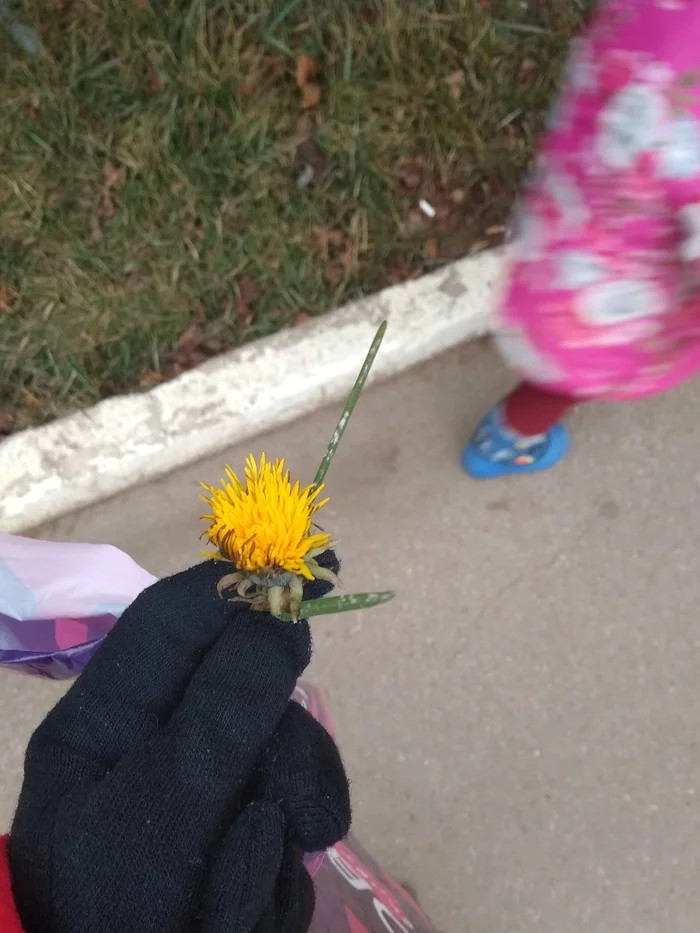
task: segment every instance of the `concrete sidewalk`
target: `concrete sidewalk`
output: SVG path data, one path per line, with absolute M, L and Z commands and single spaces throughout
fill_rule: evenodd
M 488 405 L 509 385 L 509 377 L 489 349 L 473 344 L 366 394 L 328 480 L 332 501 L 326 523 L 340 539 L 347 587 L 395 587 L 395 603 L 365 615 L 317 621 L 313 677 L 329 694 L 353 785 L 358 837 L 385 866 L 415 885 L 424 904 L 447 933 L 576 933 L 696 933 L 700 919 L 700 625 L 699 385 L 637 405 L 593 406 L 573 416 L 574 451 L 552 474 L 480 485 L 465 478 L 459 467 L 460 444 Z M 238 469 L 247 450 L 239 449 L 60 521 L 47 530 L 55 538 L 114 542 L 155 573 L 165 574 L 198 559 L 198 479 L 217 481 L 226 458 Z M 8 821 L 19 780 L 21 751 L 31 728 L 58 693 L 54 685 L 2 676 L 2 819 Z M 287 458 L 298 477 L 310 480 L 338 412 L 325 410 L 252 446 Z

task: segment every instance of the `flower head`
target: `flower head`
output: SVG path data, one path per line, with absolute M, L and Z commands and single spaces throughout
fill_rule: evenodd
M 226 466 L 226 477 L 219 488 L 202 484 L 207 494 L 201 497 L 209 505 L 210 513 L 203 516 L 203 520 L 209 523 L 205 534 L 218 551 L 207 556 L 219 557 L 229 560 L 242 572 L 265 578 L 290 573 L 310 580 L 314 578 L 315 556 L 328 548 L 331 542 L 329 533 L 314 531 L 313 517 L 329 500 L 317 501 L 323 487 L 311 485 L 302 489 L 298 481 L 293 486 L 282 458 L 270 464 L 263 453 L 258 464 L 252 454 L 246 461 L 244 485 L 230 467 Z

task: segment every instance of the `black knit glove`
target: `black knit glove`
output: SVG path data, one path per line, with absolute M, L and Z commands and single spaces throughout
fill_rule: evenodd
M 346 835 L 350 819 L 347 778 L 332 738 L 290 696 L 312 653 L 308 623 L 287 624 L 220 599 L 215 587 L 226 568 L 212 561 L 155 584 L 134 601 L 81 677 L 33 735 L 27 752 L 24 783 L 10 838 L 10 858 L 16 904 L 27 933 L 302 933 L 308 929 L 314 905 L 313 887 L 301 855 L 326 848 Z M 318 582 L 309 586 L 306 598 L 322 596 L 329 586 Z M 336 558 L 329 551 L 324 564 L 337 570 Z

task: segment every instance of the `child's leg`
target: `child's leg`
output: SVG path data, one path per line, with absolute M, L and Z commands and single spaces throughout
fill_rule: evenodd
M 488 413 L 479 426 L 463 454 L 463 464 L 466 471 L 475 478 L 493 478 L 510 474 L 537 472 L 554 466 L 567 452 L 569 445 L 568 432 L 559 419 L 579 401 L 575 398 L 550 391 L 524 381 Z
M 552 427 L 572 408 L 581 401 L 571 396 L 552 392 L 528 382 L 521 382 L 503 401 L 503 419 L 507 427 L 523 437 L 532 437 L 544 434 Z

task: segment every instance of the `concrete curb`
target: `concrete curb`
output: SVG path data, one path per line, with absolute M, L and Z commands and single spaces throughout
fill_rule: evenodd
M 43 427 L 19 433 L 0 443 L 0 530 L 18 532 L 90 504 L 288 422 L 320 406 L 340 399 L 350 388 L 380 320 L 387 319 L 390 325 L 373 373 L 375 378 L 389 377 L 486 331 L 490 294 L 500 266 L 500 253 L 489 252 L 451 265 L 431 275 L 383 291 L 302 326 L 230 352 L 148 392 L 109 399 Z

